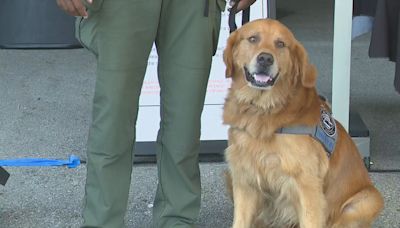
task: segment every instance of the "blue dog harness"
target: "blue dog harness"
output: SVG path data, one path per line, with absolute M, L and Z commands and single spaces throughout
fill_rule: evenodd
M 324 107 L 321 107 L 320 112 L 320 121 L 317 125 L 312 127 L 306 126 L 301 126 L 286 127 L 278 129 L 275 133 L 282 134 L 290 134 L 305 135 L 309 135 L 315 139 L 322 144 L 328 155 L 330 157 L 334 150 L 337 140 L 337 130 L 336 123 L 330 112 L 326 111 Z

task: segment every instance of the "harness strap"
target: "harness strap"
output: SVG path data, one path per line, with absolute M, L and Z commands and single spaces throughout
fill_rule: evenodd
M 323 146 L 327 153 L 328 157 L 330 157 L 334 151 L 337 140 L 336 124 L 335 121 L 329 112 L 328 112 L 321 106 L 321 114 L 320 123 L 312 127 L 300 125 L 298 126 L 280 128 L 275 133 L 282 134 L 308 135 L 317 140 Z
M 291 127 L 281 128 L 276 131 L 276 133 L 283 134 L 290 134 L 307 135 L 315 135 L 316 129 L 316 127 L 298 126 L 293 126 L 295 127 Z

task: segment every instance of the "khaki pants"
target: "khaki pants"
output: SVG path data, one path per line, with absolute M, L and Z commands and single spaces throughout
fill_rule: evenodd
M 200 121 L 210 69 L 212 56 L 217 46 L 221 12 L 224 8 L 225 0 L 198 0 L 93 0 L 93 5 L 87 5 L 89 13 L 88 19 L 78 18 L 76 29 L 77 37 L 85 47 L 95 54 L 97 61 L 97 75 L 93 108 L 92 124 L 89 133 L 87 157 L 87 174 L 84 213 L 84 227 L 105 227 L 116 228 L 124 226 L 124 216 L 126 212 L 133 160 L 133 150 L 136 130 L 140 131 L 145 129 L 135 129 L 138 110 L 139 97 L 147 64 L 147 60 L 153 43 L 155 40 L 159 57 L 158 74 L 161 90 L 161 120 L 157 140 L 158 185 L 154 205 L 153 217 L 154 227 L 193 227 L 198 217 L 201 198 L 200 176 L 198 162 L 200 131 Z M 147 223 L 140 227 L 148 227 Z

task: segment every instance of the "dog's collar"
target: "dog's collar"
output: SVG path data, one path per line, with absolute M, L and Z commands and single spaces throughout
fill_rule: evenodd
M 320 114 L 320 121 L 317 125 L 312 127 L 308 126 L 304 126 L 300 125 L 301 126 L 286 127 L 278 129 L 275 133 L 282 134 L 292 134 L 305 135 L 309 135 L 315 139 L 322 144 L 327 153 L 329 158 L 331 156 L 334 150 L 337 140 L 337 130 L 336 123 L 330 112 L 326 110 L 321 105 Z

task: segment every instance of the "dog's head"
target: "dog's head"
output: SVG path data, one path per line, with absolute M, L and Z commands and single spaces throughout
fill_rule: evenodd
M 302 45 L 295 38 L 288 28 L 276 20 L 268 19 L 260 19 L 246 24 L 236 31 L 231 34 L 228 40 L 226 48 L 224 51 L 224 61 L 226 65 L 226 77 L 232 77 L 232 88 L 239 91 L 248 98 L 254 101 L 255 97 L 249 98 L 249 96 L 268 96 L 270 100 L 273 93 L 280 97 L 287 95 L 295 88 L 299 86 L 307 88 L 311 88 L 315 86 L 317 76 L 315 67 L 309 63 L 306 51 Z

